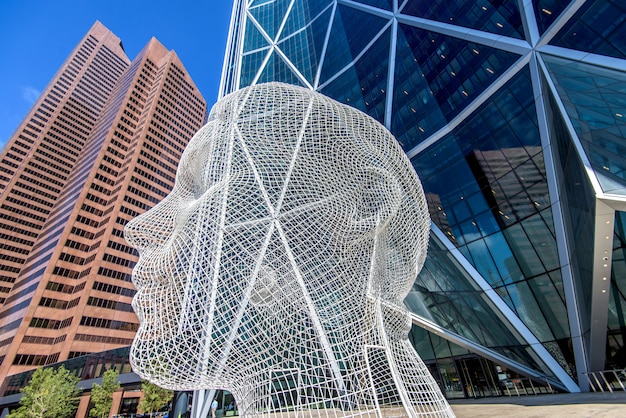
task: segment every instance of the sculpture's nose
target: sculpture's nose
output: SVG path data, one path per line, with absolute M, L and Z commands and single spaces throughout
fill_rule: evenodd
M 129 244 L 139 250 L 146 248 L 150 243 L 154 242 L 151 229 L 146 226 L 141 216 L 140 216 L 133 219 L 127 223 L 124 229 L 124 237 Z
M 124 237 L 129 244 L 140 251 L 150 246 L 158 245 L 163 243 L 171 233 L 168 223 L 168 217 L 160 214 L 164 212 L 164 208 L 165 200 L 163 202 L 143 214 L 136 217 L 127 223 L 124 229 Z

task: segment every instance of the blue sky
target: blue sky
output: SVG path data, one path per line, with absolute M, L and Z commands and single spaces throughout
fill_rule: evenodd
M 128 57 L 132 60 L 154 35 L 166 48 L 175 50 L 210 107 L 216 102 L 233 0 L 180 0 L 176 1 L 152 0 L 0 0 L 0 54 L 2 61 L 0 68 L 0 149 L 4 145 L 63 62 L 97 19 L 121 39 Z

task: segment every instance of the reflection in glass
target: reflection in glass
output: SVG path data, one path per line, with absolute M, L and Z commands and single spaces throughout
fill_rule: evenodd
M 620 58 L 626 58 L 626 4 L 621 0 L 587 0 L 580 8 L 573 17 L 559 32 L 550 43 L 559 46 Z
M 569 117 L 601 184 L 603 192 L 626 195 L 626 145 L 624 141 L 626 134 L 626 101 L 624 97 L 626 93 L 626 73 L 547 55 L 542 55 L 550 74 Z

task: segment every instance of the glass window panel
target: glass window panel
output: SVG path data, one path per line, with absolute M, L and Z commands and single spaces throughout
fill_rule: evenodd
M 470 243 L 466 245 L 475 262 L 475 267 L 489 283 L 497 285 L 500 281 L 499 273 L 490 253 L 484 241 L 481 239 Z
M 536 337 L 542 342 L 554 340 L 554 336 L 543 315 L 534 295 L 531 290 L 526 281 L 522 281 L 507 286 L 507 289 L 515 306 L 515 310 L 520 318 Z
M 272 51 L 268 48 L 268 49 L 248 54 L 242 57 L 242 67 L 240 85 L 241 88 L 249 86 L 252 82 L 257 72 L 260 68 L 263 61 L 270 52 Z
M 433 221 L 444 231 L 488 281 L 496 285 L 520 280 L 547 273 L 544 262 L 551 266 L 555 265 L 556 244 L 552 230 L 546 226 L 542 217 L 537 215 L 541 209 L 550 209 L 541 145 L 534 115 L 532 88 L 526 71 L 522 71 L 511 80 L 503 90 L 495 95 L 450 134 L 412 159 L 426 192 Z M 539 231 L 532 231 L 540 235 L 534 239 L 551 246 L 543 256 L 545 260 L 539 258 L 524 228 L 515 223 L 536 215 L 543 229 Z M 522 127 L 508 122 L 518 117 L 536 129 L 523 128 L 530 133 L 522 141 L 515 131 Z M 491 131 L 492 121 L 496 121 L 501 128 Z M 524 112 L 512 111 L 523 107 Z
M 566 307 L 555 287 L 552 281 L 548 275 L 543 275 L 536 278 L 528 280 L 529 285 L 553 334 L 557 339 L 570 338 L 569 326 Z
M 434 351 L 430 340 L 428 331 L 425 330 L 415 325 L 414 324 L 411 328 L 409 335 L 409 340 L 415 348 L 417 352 L 424 361 L 430 360 L 435 358 Z
M 518 59 L 518 55 L 510 53 L 405 25 L 400 24 L 398 32 L 395 76 L 393 114 L 391 130 L 406 150 L 410 149 L 451 120 L 501 74 Z
M 323 84 L 343 68 L 351 64 L 363 50 L 388 23 L 388 20 L 338 4 L 332 26 L 328 47 L 328 53 L 325 57 L 321 74 L 320 83 Z M 388 61 L 389 49 L 389 41 L 385 46 L 387 58 L 384 62 Z
M 588 0 L 583 5 L 554 38 L 551 44 L 619 58 L 626 58 L 626 4 L 621 0 Z
M 249 12 L 264 29 L 271 39 L 275 39 L 279 28 L 284 18 L 291 0 L 275 0 L 273 1 L 251 6 Z
M 431 335 L 432 339 L 431 339 L 433 347 L 433 351 L 437 358 L 443 358 L 450 357 L 452 354 L 449 347 L 448 342 L 442 338 L 435 335 Z
M 246 25 L 246 32 L 244 42 L 244 48 L 243 52 L 244 54 L 261 48 L 265 48 L 270 46 L 268 42 L 264 36 L 260 32 L 256 25 L 251 22 Z
M 523 39 L 524 35 L 520 14 L 515 1 L 501 1 L 477 0 L 473 1 L 459 0 L 433 0 L 429 1 L 408 1 L 401 11 L 402 13 L 466 27 Z
M 568 2 L 560 0 L 533 0 L 533 4 L 538 27 L 540 33 L 545 32 L 548 28 L 556 19 L 565 8 L 567 6 Z
M 483 298 L 481 292 L 477 291 L 465 272 L 461 270 L 451 255 L 438 241 L 431 238 L 430 243 L 429 255 L 424 266 L 405 301 L 408 308 L 413 312 L 431 320 L 435 320 L 438 324 L 486 346 L 519 344 L 489 305 Z
M 615 218 L 612 261 L 611 284 L 608 315 L 607 356 L 606 362 L 608 368 L 626 367 L 626 360 L 624 354 L 625 349 L 624 342 L 624 329 L 626 329 L 626 212 L 617 211 Z
M 277 53 L 272 53 L 269 60 L 266 65 L 258 80 L 259 83 L 274 81 L 279 81 L 294 85 L 303 86 L 302 82 Z
M 393 0 L 358 0 L 359 3 L 361 3 L 375 7 L 391 11 L 392 9 L 393 11 Z
M 502 282 L 497 285 L 501 285 L 503 283 L 510 283 L 517 280 L 522 277 L 522 273 L 512 252 L 507 242 L 502 234 L 498 233 L 485 238 L 486 241 L 499 272 Z
M 590 161 L 605 192 L 626 195 L 626 164 L 624 140 L 626 136 L 626 103 L 624 99 L 626 92 L 626 73 L 560 58 L 542 55 L 557 89 L 558 93 L 566 108 L 567 114 L 571 121 Z
M 483 236 L 487 236 L 499 231 L 499 226 L 491 211 L 487 211 L 475 216 L 475 223 L 477 224 L 478 228 Z
M 311 84 L 313 85 L 314 81 L 320 61 L 330 17 L 332 10 L 329 9 L 324 13 L 312 22 L 304 29 L 283 40 L 278 46 Z
M 296 0 L 288 17 L 281 35 L 281 39 L 284 39 L 292 34 L 308 25 L 317 26 L 327 26 L 331 10 L 332 0 L 318 0 L 314 1 L 300 0 Z M 319 15 L 325 10 L 323 17 Z M 317 28 L 314 32 L 318 32 Z
M 543 273 L 544 270 L 540 259 L 536 251 L 526 233 L 520 224 L 515 224 L 505 229 L 503 232 L 512 251 L 516 258 L 518 264 L 525 277 L 531 277 Z M 524 277 L 518 277 L 517 280 L 521 280 Z
M 381 123 L 384 123 L 384 116 L 386 96 L 388 66 L 389 56 L 388 50 L 391 32 L 388 28 L 384 33 L 350 69 L 322 89 L 321 92 L 330 96 L 339 101 L 360 109 Z

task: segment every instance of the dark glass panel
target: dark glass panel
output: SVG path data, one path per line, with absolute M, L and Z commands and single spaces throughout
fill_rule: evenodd
M 618 71 L 546 55 L 542 55 L 569 117 L 593 167 L 604 192 L 626 195 L 626 129 L 626 72 Z
M 624 344 L 626 340 L 626 212 L 616 211 L 613 243 L 612 264 L 611 285 L 608 312 L 607 358 L 605 369 L 623 369 L 626 365 L 626 348 Z
M 516 0 L 476 0 L 472 1 L 462 0 L 431 0 L 429 1 L 408 1 L 406 5 L 401 11 L 402 13 L 415 16 L 470 28 L 523 39 L 524 33 L 520 14 Z
M 292 9 L 288 17 L 280 38 L 284 39 L 295 32 L 310 24 L 320 18 L 319 14 L 327 8 L 327 12 L 331 12 L 332 8 L 327 7 L 332 4 L 332 0 L 318 0 L 314 1 L 300 0 L 296 0 Z M 318 23 L 312 23 L 319 25 L 319 21 Z
M 322 89 L 321 92 L 341 102 L 345 103 L 363 111 L 380 122 L 384 122 L 389 54 L 390 30 L 389 28 L 354 65 Z
M 267 40 L 261 33 L 255 24 L 249 21 L 246 26 L 246 30 L 244 42 L 244 54 L 258 49 L 270 46 Z
M 464 108 L 469 104 L 518 59 L 518 55 L 404 25 L 399 25 L 397 45 L 392 126 L 391 130 L 405 149 L 409 150 L 454 118 Z
M 522 279 L 525 277 L 531 277 L 542 273 L 543 269 L 541 261 L 537 252 L 537 248 L 533 247 L 532 243 L 526 232 L 520 223 L 516 223 L 507 227 L 503 232 L 507 240 L 510 244 L 512 251 L 516 254 L 523 254 L 517 261 L 520 269 L 521 275 L 512 277 L 513 281 L 517 281 Z
M 260 68 L 263 61 L 266 57 L 269 52 L 270 54 L 270 48 L 263 50 L 245 55 L 242 58 L 242 67 L 240 79 L 240 88 L 247 87 L 251 84 Z
M 379 8 L 391 11 L 392 9 L 393 11 L 393 1 L 395 0 L 357 0 L 357 2 Z
M 540 306 L 531 290 L 530 286 L 531 280 L 526 281 L 521 281 L 507 286 L 507 290 L 511 296 L 516 312 L 520 318 L 536 337 L 542 342 L 551 341 L 555 339 Z
M 430 360 L 436 358 L 433 349 L 432 345 L 430 340 L 428 331 L 425 330 L 417 326 L 413 325 L 409 333 L 408 338 L 411 344 L 413 345 L 417 352 L 424 361 Z
M 620 58 L 626 58 L 626 3 L 622 0 L 588 0 L 559 32 L 550 43 L 554 45 Z
M 558 108 L 555 100 L 549 90 L 547 83 L 544 79 L 542 83 L 546 105 L 546 114 L 551 142 L 555 152 L 555 169 L 562 207 L 570 258 L 576 291 L 580 319 L 584 337 L 588 339 L 590 326 L 589 322 L 591 302 L 593 271 L 593 250 L 595 218 L 595 206 L 594 199 L 595 193 L 589 181 L 584 167 Z
M 523 228 L 524 228 L 526 236 L 530 239 L 531 245 L 535 248 L 538 255 L 541 260 L 541 264 L 546 271 L 556 270 L 560 267 L 557 248 L 554 244 L 555 240 L 555 237 L 545 223 L 543 218 L 538 213 L 536 215 L 529 217 L 521 222 Z M 547 210 L 550 211 L 549 207 Z
M 533 0 L 533 5 L 538 27 L 540 34 L 546 31 L 549 27 L 556 19 L 569 3 L 567 1 L 559 0 Z
M 336 10 L 336 12 L 333 22 L 326 55 L 324 61 L 320 80 L 320 84 L 322 84 L 344 68 L 352 63 L 363 50 L 374 38 L 389 21 L 345 6 L 339 5 Z M 387 45 L 387 56 L 388 54 L 389 45 Z
M 264 29 L 271 39 L 275 39 L 278 31 L 288 9 L 289 4 L 292 0 L 275 0 L 264 2 L 260 1 L 256 2 L 248 8 L 249 12 Z
M 537 302 L 538 306 L 541 310 L 549 328 L 556 339 L 568 338 L 570 334 L 566 306 L 564 301 L 560 296 L 550 276 L 546 274 L 529 280 L 527 282 L 533 295 Z
M 283 52 L 287 57 L 299 70 L 308 81 L 313 84 L 320 61 L 330 17 L 332 11 L 329 9 L 304 29 L 295 33 L 291 36 L 287 38 L 278 45 Z
M 300 86 L 304 86 L 300 80 L 280 57 L 276 53 L 272 53 L 268 62 L 259 78 L 258 83 L 277 81 Z
M 537 285 L 531 289 L 528 280 L 536 280 L 538 284 L 561 279 L 558 274 L 549 276 L 560 268 L 553 226 L 545 224 L 553 218 L 543 213 L 551 211 L 545 171 L 529 73 L 526 67 L 512 79 L 452 132 L 413 158 L 414 165 L 422 181 L 433 220 L 447 235 L 472 264 L 542 342 L 553 341 L 562 335 L 555 335 L 544 316 L 544 312 L 562 311 L 566 308 L 557 289 Z M 555 303 L 554 307 L 542 306 L 545 300 Z
M 429 320 L 476 343 L 506 355 L 510 352 L 515 352 L 515 358 L 529 367 L 538 369 L 538 365 L 533 358 L 528 356 L 523 342 L 510 331 L 510 324 L 505 323 L 482 293 L 476 289 L 470 277 L 465 273 L 438 239 L 431 237 L 427 259 L 410 292 L 405 300 L 405 304 L 412 312 Z
M 438 338 L 431 338 L 431 342 L 433 346 L 433 351 L 436 358 L 444 358 L 451 357 L 452 353 L 448 344 L 448 341 L 440 337 Z

